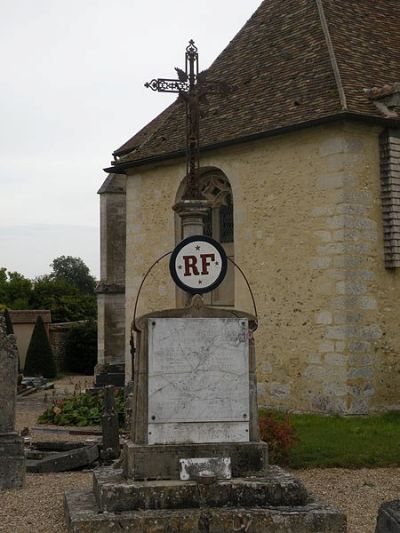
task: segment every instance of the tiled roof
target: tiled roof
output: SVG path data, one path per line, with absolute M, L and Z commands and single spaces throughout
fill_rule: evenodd
M 210 67 L 207 74 L 207 80 L 225 80 L 233 86 L 233 92 L 225 96 L 215 95 L 208 97 L 209 105 L 205 107 L 201 123 L 201 146 L 214 145 L 330 117 L 346 112 L 383 117 L 364 89 L 400 82 L 400 0 L 264 0 L 260 7 Z M 122 161 L 140 161 L 181 152 L 185 147 L 185 115 L 184 104 L 178 100 L 114 153 Z

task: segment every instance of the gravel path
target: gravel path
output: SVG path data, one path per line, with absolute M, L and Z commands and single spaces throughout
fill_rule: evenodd
M 19 490 L 9 490 L 0 492 L 0 531 L 6 533 L 65 533 L 66 529 L 63 510 L 63 499 L 64 491 L 90 487 L 92 476 L 90 472 L 80 473 L 36 474 L 27 474 L 25 488 Z
M 400 498 L 400 468 L 394 469 L 349 470 L 339 469 L 298 471 L 293 473 L 303 480 L 308 489 L 312 491 L 317 498 L 344 509 L 348 516 L 349 533 L 374 533 L 378 507 L 383 501 Z M 48 475 L 28 474 L 25 488 L 18 491 L 12 490 L 0 492 L 0 531 L 7 533 L 29 533 L 39 531 L 43 533 L 66 533 L 63 511 L 63 491 L 91 487 L 91 472 L 77 473 L 47 474 Z
M 309 491 L 313 493 L 316 498 L 331 504 L 345 511 L 347 516 L 349 533 L 374 533 L 379 506 L 385 501 L 400 499 L 400 468 L 382 468 L 378 469 L 362 469 L 358 470 L 336 469 L 317 469 L 294 471 L 294 475 L 301 479 Z

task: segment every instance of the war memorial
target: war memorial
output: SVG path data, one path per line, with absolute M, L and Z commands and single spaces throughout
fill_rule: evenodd
M 154 79 L 149 85 L 152 89 L 180 92 L 184 97 L 187 109 L 187 184 L 182 200 L 173 207 L 182 220 L 183 239 L 171 253 L 154 257 L 154 265 L 169 255 L 170 274 L 179 289 L 185 293 L 185 307 L 158 311 L 136 318 L 138 292 L 132 324 L 133 388 L 129 441 L 124 445 L 122 462 L 94 471 L 92 491 L 65 494 L 65 508 L 70 532 L 109 532 L 125 530 L 149 533 L 154 531 L 219 533 L 237 531 L 254 532 L 345 532 L 347 519 L 340 511 L 312 499 L 301 483 L 278 467 L 268 465 L 268 445 L 259 439 L 256 372 L 256 332 L 258 321 L 254 297 L 254 315 L 234 309 L 224 309 L 205 305 L 201 296 L 217 288 L 226 276 L 228 259 L 220 243 L 202 234 L 208 205 L 198 185 L 199 153 L 199 100 L 208 90 L 224 92 L 225 87 L 215 83 L 210 87 L 198 79 L 197 50 L 192 40 L 186 50 L 186 72 L 178 70 L 179 80 Z

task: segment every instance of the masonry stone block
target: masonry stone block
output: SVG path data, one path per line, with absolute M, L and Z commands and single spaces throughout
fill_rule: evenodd
M 370 342 L 362 341 L 353 341 L 349 343 L 349 351 L 351 352 L 355 352 L 360 353 L 367 352 L 372 349 L 372 345 Z
M 327 353 L 325 356 L 325 363 L 330 366 L 345 366 L 347 361 L 347 357 L 343 354 L 337 353 Z
M 311 259 L 310 264 L 311 268 L 315 270 L 319 270 L 328 268 L 331 264 L 332 262 L 332 258 L 330 257 L 316 257 Z
M 317 253 L 324 256 L 325 255 L 335 255 L 342 254 L 344 251 L 344 247 L 343 243 L 328 243 L 330 244 L 326 244 L 318 246 L 317 247 Z
M 354 368 L 350 368 L 349 371 L 348 375 L 349 379 L 359 379 L 372 380 L 374 376 L 374 372 L 372 367 L 370 366 L 366 366 L 364 367 Z
M 331 341 L 324 341 L 319 344 L 319 350 L 322 352 L 333 352 L 335 349 L 335 343 Z
M 315 231 L 314 234 L 320 241 L 325 242 L 329 242 L 332 240 L 332 236 L 331 232 L 327 231 L 319 230 L 321 231 Z
M 326 338 L 334 340 L 345 340 L 345 339 L 358 336 L 358 329 L 353 326 L 328 326 L 326 332 Z
M 334 214 L 335 210 L 335 208 L 331 206 L 322 206 L 320 207 L 313 207 L 312 210 L 312 215 L 316 217 L 321 217 L 330 216 Z
M 333 258 L 333 266 L 336 268 L 354 268 L 358 267 L 363 264 L 364 260 L 363 258 L 358 255 L 350 254 L 352 255 L 345 255 Z
M 316 315 L 316 323 L 319 324 L 331 324 L 332 322 L 332 313 L 329 311 L 322 311 Z
M 382 330 L 379 325 L 373 325 L 369 326 L 365 326 L 361 328 L 361 335 L 360 335 L 362 339 L 370 340 L 374 340 L 379 339 L 382 335 Z
M 374 361 L 374 359 L 372 355 L 367 353 L 351 353 L 348 358 L 348 361 L 350 366 L 361 367 L 372 365 Z
M 318 187 L 320 190 L 324 190 L 337 189 L 343 187 L 344 179 L 343 175 L 338 174 L 340 175 L 333 175 L 321 176 L 318 181 Z
M 368 287 L 363 283 L 355 281 L 340 281 L 336 283 L 336 290 L 337 294 L 361 295 L 366 293 Z
M 366 206 L 364 205 L 342 204 L 339 204 L 341 205 L 336 206 L 335 211 L 336 214 L 349 215 L 364 215 L 366 214 L 368 210 Z
M 335 324 L 339 325 L 346 324 L 355 324 L 360 323 L 362 319 L 362 315 L 360 313 L 349 311 L 335 311 L 334 316 L 334 320 Z

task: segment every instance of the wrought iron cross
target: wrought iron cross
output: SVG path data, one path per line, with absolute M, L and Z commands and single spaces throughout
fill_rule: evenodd
M 145 84 L 146 87 L 158 92 L 179 93 L 180 97 L 184 100 L 186 107 L 186 149 L 187 155 L 186 159 L 187 167 L 187 188 L 184 197 L 186 199 L 203 199 L 202 193 L 199 189 L 196 178 L 198 174 L 200 163 L 200 132 L 199 128 L 200 120 L 200 103 L 207 103 L 206 94 L 226 94 L 229 90 L 229 86 L 223 82 L 207 82 L 205 73 L 199 73 L 198 49 L 192 39 L 186 49 L 185 60 L 185 71 L 175 67 L 178 75 L 178 79 L 159 78 Z

